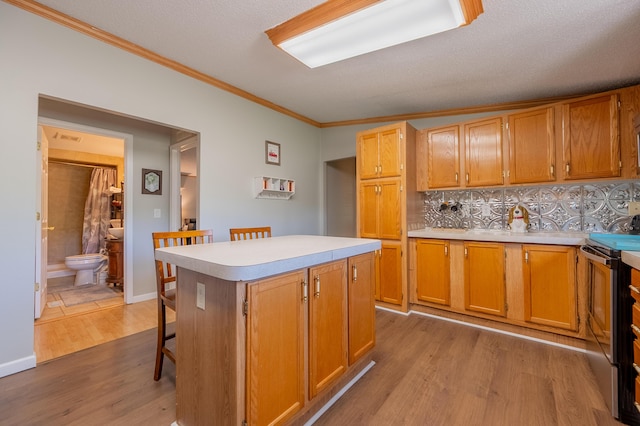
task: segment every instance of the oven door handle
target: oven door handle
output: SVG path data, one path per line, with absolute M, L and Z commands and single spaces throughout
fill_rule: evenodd
M 598 252 L 592 248 L 588 246 L 580 246 L 580 250 L 587 259 L 600 264 L 607 266 L 611 266 L 612 258 L 609 257 L 603 254 Z

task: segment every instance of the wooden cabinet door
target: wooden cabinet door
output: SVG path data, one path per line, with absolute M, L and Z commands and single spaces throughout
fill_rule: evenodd
M 401 181 L 398 177 L 394 179 L 379 180 L 379 192 L 377 209 L 378 223 L 379 221 L 377 238 L 386 239 L 391 239 L 400 240 L 402 236 L 401 211 L 403 207 L 401 204 Z
M 306 280 L 306 271 L 299 271 L 256 282 L 248 286 L 247 294 L 249 307 L 247 318 L 246 413 L 248 424 L 255 425 L 266 425 L 284 422 L 303 408 L 305 401 L 304 334 L 304 314 L 306 305 L 303 301 L 302 283 Z
M 378 159 L 378 133 L 376 132 L 361 135 L 358 141 L 358 172 L 360 179 L 369 179 L 378 177 L 378 168 L 379 164 Z
M 547 182 L 555 180 L 555 150 L 554 127 L 554 116 L 552 107 L 547 107 L 521 113 L 512 114 L 508 116 L 509 151 L 510 158 L 509 183 L 526 183 Z
M 378 151 L 380 168 L 379 171 L 379 177 L 387 177 L 400 176 L 402 172 L 402 168 L 404 155 L 403 156 L 402 134 L 399 128 L 389 129 L 378 134 L 379 146 Z
M 310 400 L 333 382 L 346 371 L 348 364 L 348 346 L 347 339 L 348 333 L 347 302 L 347 259 L 311 268 L 309 272 L 309 393 Z M 271 390 L 276 394 L 280 392 L 275 388 Z
M 420 239 L 416 241 L 416 282 L 417 300 L 435 303 L 448 306 L 450 305 L 450 273 L 449 242 L 444 240 Z
M 464 259 L 465 302 L 465 309 L 500 316 L 506 316 L 505 282 L 504 258 L 505 252 L 503 244 L 494 243 L 464 242 Z
M 430 189 L 447 187 L 456 187 L 460 186 L 459 178 L 460 168 L 459 143 L 459 126 L 455 125 L 434 129 L 429 129 L 426 134 L 428 174 L 428 186 Z
M 349 366 L 354 363 L 375 346 L 375 308 L 374 304 L 375 280 L 375 261 L 373 252 L 349 258 L 348 263 L 349 278 L 348 283 L 348 292 L 349 338 L 348 342 L 349 350 Z
M 562 106 L 564 163 L 565 179 L 576 179 L 612 177 L 620 176 L 621 170 L 621 158 L 619 132 L 618 105 L 617 95 L 606 95 L 579 101 L 566 103 Z
M 399 241 L 382 241 L 379 260 L 378 258 L 378 284 L 379 288 L 378 293 L 379 300 L 385 302 L 393 304 L 401 305 L 403 300 L 402 243 Z
M 400 240 L 402 236 L 401 215 L 402 210 L 401 199 L 401 181 L 398 177 L 393 179 L 389 179 L 367 180 L 360 183 L 359 225 L 359 237 L 366 238 L 396 239 Z
M 523 253 L 524 263 L 523 267 L 524 283 L 525 321 L 571 330 L 577 330 L 577 311 L 576 252 L 575 248 L 563 246 L 523 245 Z
M 498 117 L 489 119 L 471 122 L 464 125 L 465 145 L 465 178 L 466 186 L 471 187 L 497 185 L 503 184 L 502 136 L 502 119 Z

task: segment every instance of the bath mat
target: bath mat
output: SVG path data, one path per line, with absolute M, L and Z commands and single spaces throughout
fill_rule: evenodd
M 81 288 L 77 288 L 61 291 L 58 293 L 63 302 L 66 307 L 116 297 L 122 294 L 121 292 L 109 287 L 98 285 L 88 285 Z

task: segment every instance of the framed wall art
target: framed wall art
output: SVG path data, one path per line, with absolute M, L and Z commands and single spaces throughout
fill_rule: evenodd
M 142 169 L 142 194 L 162 195 L 162 170 Z
M 280 165 L 281 161 L 281 147 L 279 143 L 269 141 L 265 141 L 265 160 L 266 164 Z

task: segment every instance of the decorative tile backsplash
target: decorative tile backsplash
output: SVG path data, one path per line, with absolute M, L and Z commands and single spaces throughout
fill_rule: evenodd
M 508 210 L 516 204 L 522 204 L 529 212 L 530 231 L 555 232 L 600 232 L 623 233 L 628 232 L 631 219 L 627 214 L 629 201 L 640 201 L 640 180 L 564 185 L 474 189 L 450 191 L 428 191 L 423 194 L 425 227 L 479 229 L 507 229 Z

